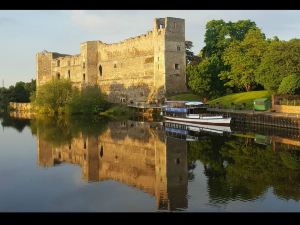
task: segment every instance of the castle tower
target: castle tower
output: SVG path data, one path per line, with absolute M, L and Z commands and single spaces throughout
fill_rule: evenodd
M 52 52 L 42 51 L 44 52 L 37 53 L 36 56 L 36 78 L 37 86 L 41 85 L 47 82 L 51 79 L 51 63 L 53 59 L 53 54 Z
M 97 85 L 97 79 L 98 72 L 97 68 L 98 60 L 98 41 L 88 41 L 86 42 L 81 44 L 80 49 L 81 58 L 82 62 L 81 61 L 82 71 L 82 75 L 83 79 L 82 86 L 84 87 L 88 85 Z
M 186 64 L 185 41 L 185 24 L 184 19 L 167 17 L 165 18 L 158 18 L 154 20 L 154 64 L 154 82 L 156 87 L 158 91 L 158 96 L 162 96 L 186 91 Z

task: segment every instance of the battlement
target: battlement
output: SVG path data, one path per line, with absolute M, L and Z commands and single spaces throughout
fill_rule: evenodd
M 80 44 L 80 54 L 75 55 L 71 55 L 45 51 L 37 54 L 37 84 L 40 85 L 54 78 L 61 78 L 70 79 L 72 83 L 80 88 L 83 88 L 89 85 L 98 85 L 102 91 L 108 96 L 108 100 L 114 102 L 130 102 L 141 101 L 150 102 L 164 99 L 166 93 L 174 93 L 181 92 L 186 90 L 185 79 L 186 74 L 185 45 L 185 30 L 184 19 L 167 17 L 154 19 L 154 23 L 152 29 L 143 34 L 133 37 L 128 38 L 119 42 L 110 44 L 97 40 L 84 42 Z

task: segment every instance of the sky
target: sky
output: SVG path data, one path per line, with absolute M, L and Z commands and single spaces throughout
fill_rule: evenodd
M 69 54 L 80 54 L 80 43 L 91 40 L 100 40 L 106 43 L 113 43 L 142 34 L 152 30 L 154 18 L 173 17 L 181 18 L 185 19 L 186 33 L 186 40 L 192 41 L 194 45 L 193 51 L 197 54 L 204 45 L 205 24 L 209 21 L 215 19 L 221 19 L 234 22 L 243 19 L 249 19 L 255 22 L 260 29 L 266 34 L 267 38 L 271 38 L 276 35 L 282 40 L 288 40 L 292 38 L 300 38 L 300 10 L 99 10 L 95 11 L 69 10 L 36 10 L 32 11 L 28 10 L 20 11 L 22 10 L 0 10 L 0 84 L 7 87 L 14 84 L 18 81 L 28 82 L 35 77 L 35 54 L 44 50 Z

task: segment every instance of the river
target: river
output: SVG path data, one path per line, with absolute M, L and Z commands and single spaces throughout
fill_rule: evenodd
M 177 126 L 170 128 L 159 122 L 148 122 L 132 120 L 120 121 L 108 121 L 98 118 L 84 118 L 76 117 L 65 119 L 42 118 L 38 119 L 15 119 L 2 114 L 0 137 L 0 212 L 7 212 L 147 212 L 170 211 L 213 212 L 250 212 L 300 211 L 300 131 L 248 126 L 244 127 L 234 126 L 224 132 L 212 132 L 205 129 L 198 131 Z

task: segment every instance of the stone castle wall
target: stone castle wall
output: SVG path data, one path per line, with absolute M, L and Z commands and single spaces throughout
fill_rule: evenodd
M 37 54 L 37 84 L 41 85 L 52 79 L 70 79 L 73 85 L 81 89 L 89 85 L 95 85 L 99 86 L 102 92 L 107 95 L 108 100 L 112 102 L 123 102 L 127 103 L 141 101 L 152 101 L 164 99 L 165 95 L 175 93 L 186 91 L 186 74 L 185 45 L 185 25 L 183 19 L 173 18 L 168 17 L 154 20 L 154 25 L 153 30 L 145 34 L 116 43 L 112 44 L 107 44 L 100 41 L 88 41 L 80 45 L 80 54 L 75 56 L 65 55 L 61 55 L 57 53 L 43 52 Z

